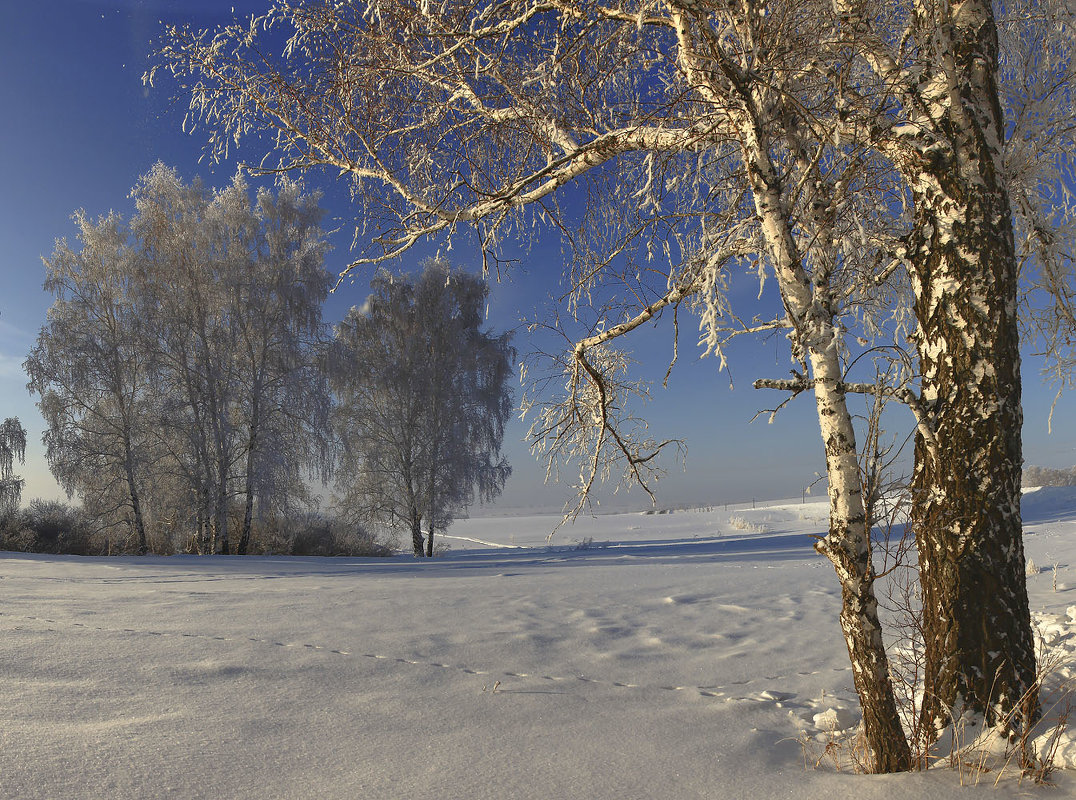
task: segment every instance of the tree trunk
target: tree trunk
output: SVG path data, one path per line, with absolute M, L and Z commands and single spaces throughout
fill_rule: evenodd
M 217 454 L 216 494 L 213 511 L 213 552 L 217 552 L 217 544 L 220 543 L 221 553 L 227 557 L 230 546 L 228 540 L 228 481 L 227 462 L 222 448 Z
M 212 539 L 210 507 L 210 490 L 207 477 L 204 477 L 200 488 L 200 507 L 198 515 L 198 535 L 197 550 L 199 555 L 204 555 L 212 553 Z
M 997 36 L 990 4 L 981 0 L 950 3 L 947 18 L 934 17 L 931 32 L 940 38 L 937 73 L 925 84 L 924 97 L 931 124 L 901 166 L 914 191 L 915 217 L 909 255 L 913 269 L 924 414 L 937 446 L 917 433 L 911 518 L 917 541 L 924 608 L 925 670 L 924 731 L 934 732 L 968 709 L 982 715 L 988 724 L 1019 730 L 1037 714 L 1035 653 L 1027 598 L 1020 509 L 1022 407 L 1017 322 L 1017 273 L 1010 206 L 1001 171 L 1003 123 L 996 86 Z
M 227 505 L 227 498 L 226 489 L 218 485 L 216 495 L 213 529 L 213 544 L 211 552 L 217 553 L 219 545 L 219 553 L 227 555 L 230 550 L 230 546 L 228 534 Z
M 128 464 L 127 471 L 127 475 L 130 501 L 132 506 L 135 530 L 139 543 L 139 555 L 146 555 L 148 552 L 148 544 L 141 504 L 140 497 L 135 485 L 133 471 Z
M 251 533 L 254 497 L 253 492 L 253 478 L 255 466 L 255 453 L 260 422 L 259 405 L 257 395 L 253 398 L 247 450 L 245 488 L 245 504 L 244 517 L 241 535 L 237 548 L 237 555 L 247 555 Z
M 829 532 L 815 547 L 832 562 L 842 588 L 842 607 L 839 618 L 853 671 L 853 678 L 863 715 L 864 731 L 872 759 L 871 771 L 882 773 L 904 771 L 911 767 L 910 751 L 897 710 L 874 589 L 874 576 L 853 423 L 841 383 L 842 376 L 829 280 L 825 267 L 818 264 L 813 280 L 805 272 L 781 192 L 780 178 L 766 154 L 762 127 L 757 118 L 740 131 L 751 178 L 754 200 L 790 320 L 799 332 L 797 339 L 809 362 L 821 434 L 825 448 L 830 502 Z
M 246 555 L 248 551 L 251 536 L 253 505 L 254 500 L 253 495 L 248 488 L 245 505 L 243 525 L 240 539 L 236 551 L 236 555 Z
M 124 441 L 125 455 L 124 466 L 129 498 L 131 503 L 133 514 L 135 531 L 139 544 L 139 555 L 146 555 L 148 551 L 148 544 L 140 498 L 137 488 L 134 471 L 132 447 L 129 428 L 125 426 L 124 435 Z
M 420 558 L 424 556 L 424 538 L 421 529 L 421 518 L 418 514 L 413 514 L 411 520 L 411 525 L 413 548 L 414 555 Z
M 425 502 L 428 510 L 428 534 L 426 540 L 426 557 L 433 558 L 433 537 L 437 503 L 437 478 L 439 455 L 439 448 L 437 444 L 438 430 L 436 426 L 440 424 L 439 418 L 435 415 L 432 422 L 435 441 L 428 466 L 428 483 Z M 431 406 L 436 406 L 440 400 L 439 396 L 431 399 Z
M 863 714 L 864 731 L 871 758 L 870 770 L 879 773 L 903 771 L 911 768 L 911 754 L 897 709 L 874 588 L 875 575 L 872 565 L 869 524 L 865 508 L 853 421 L 847 406 L 835 344 L 833 327 L 816 320 L 808 353 L 821 435 L 825 446 L 830 507 L 829 532 L 816 543 L 816 549 L 830 560 L 834 567 L 842 590 L 842 606 L 839 618 L 853 670 L 853 679 Z M 755 381 L 756 388 L 802 389 L 809 385 L 799 378 L 795 381 Z
M 218 545 L 220 554 L 229 554 L 230 548 L 228 525 L 228 465 L 223 442 L 223 434 L 220 433 L 216 447 L 216 482 L 214 504 L 213 533 L 214 539 L 212 553 L 218 552 Z
M 874 589 L 875 581 L 854 429 L 844 393 L 839 387 L 839 364 L 824 351 L 811 353 L 817 411 L 826 455 L 830 510 L 829 533 L 816 543 L 816 549 L 832 562 L 841 585 L 842 599 L 840 623 L 853 669 L 853 679 L 863 714 L 864 730 L 872 758 L 871 771 L 885 773 L 909 770 L 911 766 L 910 750 L 897 710 Z

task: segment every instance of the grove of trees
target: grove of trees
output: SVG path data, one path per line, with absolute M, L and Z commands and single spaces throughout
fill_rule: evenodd
M 320 313 L 332 281 L 322 264 L 327 248 L 319 223 L 322 215 L 316 195 L 303 195 L 295 183 L 282 182 L 277 193 L 261 190 L 254 205 L 241 178 L 219 193 L 182 184 L 171 170 L 158 166 L 135 189 L 136 213 L 130 224 L 139 251 L 148 261 L 141 295 L 150 310 L 143 320 L 152 339 L 142 341 L 143 353 L 153 354 L 154 395 L 162 404 L 158 414 L 161 445 L 188 508 L 195 508 L 196 545 L 198 552 L 247 552 L 255 501 L 266 511 L 286 512 L 309 498 L 305 477 L 326 478 L 331 464 L 330 401 L 327 380 L 316 364 L 326 335 Z M 245 513 L 236 543 L 231 542 L 227 522 L 229 503 L 241 496 Z
M 24 365 L 48 427 L 45 436 L 49 466 L 64 489 L 79 496 L 92 518 L 127 531 L 143 554 L 149 549 L 149 525 L 168 538 L 186 537 L 181 546 L 203 553 L 232 552 L 227 515 L 234 500 L 241 497 L 246 510 L 234 551 L 243 554 L 248 547 L 254 503 L 266 511 L 286 511 L 307 498 L 306 474 L 322 475 L 330 463 L 329 396 L 326 379 L 313 366 L 322 339 L 321 306 L 331 283 L 322 261 L 326 250 L 316 196 L 302 194 L 296 184 L 282 181 L 276 193 L 261 189 L 254 203 L 242 179 L 218 192 L 197 183 L 186 185 L 173 170 L 158 163 L 141 179 L 133 194 L 137 211 L 128 223 L 115 214 L 95 220 L 77 212 L 80 248 L 61 240 L 46 265 L 45 289 L 56 296 L 49 317 Z
M 384 552 L 364 525 L 399 526 L 417 535 L 416 555 L 422 555 L 421 521 L 429 542 L 478 496 L 492 500 L 511 472 L 499 451 L 512 399 L 505 387 L 515 356 L 506 339 L 479 330 L 488 290 L 482 280 L 434 263 L 414 286 L 407 279 L 379 275 L 368 315 L 353 313 L 333 339 L 321 311 L 331 286 L 318 198 L 286 178 L 254 194 L 240 176 L 221 191 L 181 180 L 175 170 L 157 163 L 133 189 L 135 212 L 128 221 L 114 213 L 96 220 L 77 212 L 78 244 L 59 241 L 46 266 L 45 287 L 56 299 L 24 365 L 46 421 L 47 463 L 60 484 L 83 503 L 79 514 L 43 507 L 6 526 L 4 540 L 58 547 L 48 530 L 64 526 L 81 551 L 89 551 L 92 536 L 105 536 L 107 551 L 178 549 L 203 553 L 250 553 L 256 521 L 263 532 L 260 547 L 299 553 Z M 21 482 L 10 474 L 12 458 L 23 456 L 26 434 L 14 419 L 0 429 L 0 489 L 5 507 L 17 508 Z M 319 484 L 331 479 L 335 466 L 346 522 L 310 517 Z M 383 468 L 401 439 L 409 441 L 406 480 Z M 386 512 L 403 504 L 411 514 Z M 282 519 L 297 530 L 280 532 Z M 335 410 L 333 387 L 342 400 Z
M 207 127 L 211 152 L 221 158 L 238 138 L 268 135 L 283 172 L 323 167 L 352 180 L 363 252 L 350 268 L 394 258 L 425 239 L 473 233 L 488 268 L 500 270 L 500 245 L 545 224 L 560 232 L 570 247 L 567 303 L 557 322 L 569 345 L 550 360 L 563 392 L 531 400 L 536 448 L 550 463 L 581 462 L 581 492 L 607 473 L 647 484 L 661 448 L 630 415 L 632 384 L 616 341 L 664 314 L 699 313 L 702 344 L 719 356 L 731 336 L 778 331 L 789 339 L 793 378 L 759 380 L 758 387 L 814 394 L 826 458 L 831 509 L 829 533 L 817 543 L 842 583 L 841 625 L 853 665 L 874 770 L 909 768 L 910 752 L 895 706 L 879 616 L 855 430 L 846 395 L 877 392 L 909 406 L 917 434 L 910 500 L 924 604 L 925 698 L 920 729 L 927 740 L 965 710 L 980 713 L 989 724 L 1019 733 L 1037 716 L 1035 657 L 1025 585 L 1020 512 L 1021 422 L 1018 305 L 1021 280 L 1047 291 L 1044 331 L 1065 331 L 1072 205 L 1064 200 L 1072 183 L 1073 8 L 1062 0 L 1035 2 L 829 0 L 502 0 L 498 2 L 280 0 L 264 16 L 210 32 L 168 27 L 159 59 L 189 94 L 189 123 Z M 760 314 L 734 308 L 728 286 L 745 274 L 776 280 L 781 306 Z M 869 347 L 894 381 L 881 386 L 849 372 Z

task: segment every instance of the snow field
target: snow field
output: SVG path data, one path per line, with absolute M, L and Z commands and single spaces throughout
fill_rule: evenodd
M 442 559 L 157 558 L 86 559 L 5 554 L 0 557 L 0 704 L 0 798 L 665 798 L 826 797 L 853 790 L 857 797 L 1036 796 L 1043 790 L 1007 779 L 998 790 L 962 787 L 950 769 L 905 776 L 861 777 L 804 767 L 803 739 L 821 743 L 858 724 L 858 707 L 837 622 L 839 591 L 829 563 L 812 552 L 810 536 L 824 526 L 825 504 L 796 502 L 749 509 L 585 518 L 545 542 L 555 516 L 460 521 L 451 533 L 488 544 L 457 540 Z M 1072 508 L 1054 496 L 1041 514 L 1027 496 L 1028 550 L 1040 564 L 1076 565 Z M 1050 571 L 1029 578 L 1032 602 L 1049 646 L 1073 650 L 1076 625 L 1066 611 L 1076 598 L 1067 588 L 1054 593 Z M 1067 760 L 1076 740 L 1068 731 L 1058 751 Z M 1052 673 L 1057 685 L 1072 675 L 1070 662 Z M 735 516 L 767 533 L 749 533 L 729 520 Z M 1062 793 L 1076 789 L 1068 774 L 1060 775 Z

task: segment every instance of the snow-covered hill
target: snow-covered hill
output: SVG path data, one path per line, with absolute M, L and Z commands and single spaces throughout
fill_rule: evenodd
M 583 518 L 546 541 L 557 517 L 483 518 L 456 523 L 449 555 L 439 559 L 160 558 L 88 559 L 0 554 L 0 797 L 9 798 L 533 798 L 818 798 L 850 794 L 860 798 L 1019 797 L 1043 794 L 1010 768 L 995 791 L 991 772 L 980 789 L 961 789 L 969 775 L 945 768 L 904 776 L 862 777 L 834 772 L 829 760 L 805 767 L 805 749 L 817 759 L 834 730 L 856 725 L 858 710 L 837 615 L 840 594 L 829 564 L 811 550 L 811 535 L 825 530 L 826 507 L 819 502 Z M 1069 658 L 1075 645 L 1076 603 L 1076 491 L 1067 487 L 1025 494 L 1028 553 L 1041 570 L 1028 579 L 1033 608 L 1051 653 Z M 1061 663 L 1047 682 L 1052 692 L 1072 674 L 1072 663 Z M 1076 743 L 1065 734 L 1060 756 L 1076 764 Z M 1061 773 L 1058 796 L 1076 792 L 1076 779 Z

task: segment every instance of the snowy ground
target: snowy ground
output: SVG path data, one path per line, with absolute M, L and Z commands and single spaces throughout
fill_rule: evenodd
M 818 798 L 1061 797 L 1076 794 L 1076 773 L 1058 774 L 1054 790 L 1020 782 L 1010 769 L 995 790 L 991 772 L 977 789 L 960 787 L 972 779 L 948 768 L 901 776 L 865 777 L 805 766 L 801 737 L 820 747 L 827 727 L 853 725 L 859 716 L 836 618 L 840 597 L 831 567 L 811 550 L 809 534 L 825 529 L 825 505 L 794 502 L 750 509 L 689 511 L 665 515 L 614 515 L 583 519 L 545 545 L 553 517 L 479 519 L 456 523 L 451 554 L 429 563 L 411 559 L 152 558 L 94 559 L 0 554 L 0 798 L 541 798 Z M 1068 657 L 1076 646 L 1076 623 L 1065 611 L 1076 604 L 1076 491 L 1048 488 L 1025 496 L 1028 552 L 1042 571 L 1028 579 L 1033 608 L 1053 652 Z M 1076 765 L 1076 740 L 1064 738 L 1061 755 Z M 1073 674 L 1072 662 L 1055 669 L 1050 687 Z

